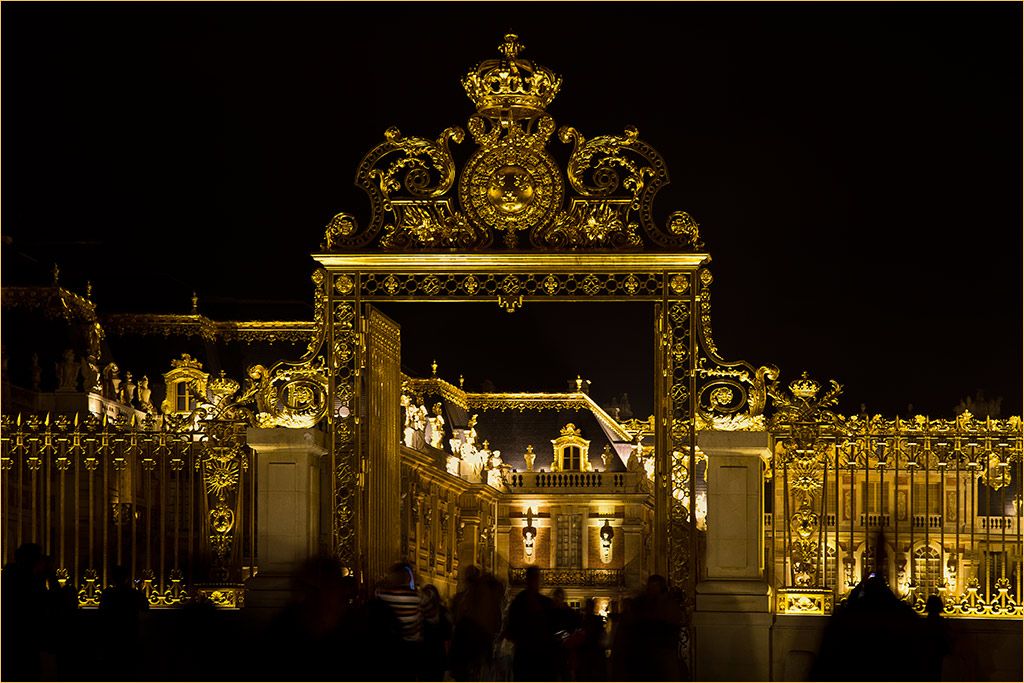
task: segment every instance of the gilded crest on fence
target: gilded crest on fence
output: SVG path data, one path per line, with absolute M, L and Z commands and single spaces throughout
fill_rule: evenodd
M 551 70 L 519 56 L 524 48 L 515 34 L 507 34 L 499 49 L 501 57 L 480 62 L 461 81 L 476 110 L 466 127 L 476 147 L 463 167 L 458 169 L 449 145 L 463 143 L 467 137 L 462 127 L 448 127 L 435 139 L 405 136 L 394 126 L 385 132 L 385 140 L 366 155 L 358 167 L 355 182 L 370 198 L 371 219 L 364 229 L 351 213 L 336 214 L 326 227 L 322 250 L 341 253 L 373 247 L 388 251 L 459 251 L 492 249 L 562 251 L 640 251 L 646 248 L 691 252 L 702 249 L 696 222 L 682 210 L 672 213 L 664 226 L 656 224 L 652 211 L 654 196 L 669 180 L 665 163 L 656 150 L 640 139 L 637 129 L 628 126 L 621 135 L 602 135 L 588 139 L 572 126 L 557 127 L 546 109 L 560 89 L 563 80 Z M 562 168 L 550 151 L 552 138 L 562 145 L 571 145 L 568 163 Z

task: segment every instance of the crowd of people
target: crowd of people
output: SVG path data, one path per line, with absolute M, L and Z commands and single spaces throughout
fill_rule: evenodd
M 221 667 L 223 675 L 240 674 L 251 680 L 529 681 L 682 680 L 689 678 L 678 649 L 683 620 L 676 597 L 670 595 L 664 578 L 652 575 L 644 593 L 625 600 L 605 616 L 590 598 L 579 611 L 568 604 L 563 590 L 541 591 L 541 572 L 534 566 L 526 571 L 526 588 L 513 595 L 499 579 L 472 566 L 464 568 L 457 591 L 448 605 L 434 584 L 417 585 L 411 566 L 397 563 L 371 595 L 363 595 L 354 576 L 346 574 L 336 559 L 322 556 L 309 561 L 297 575 L 296 599 L 269 623 L 244 637 L 249 652 L 235 659 L 225 655 L 244 639 L 228 632 L 219 613 L 208 601 L 194 600 L 174 613 L 174 623 L 162 639 L 174 656 L 158 662 L 150 655 L 156 634 L 148 625 L 148 602 L 123 566 L 113 567 L 97 611 L 80 611 L 75 587 L 59 581 L 52 561 L 36 543 L 19 547 L 14 561 L 3 570 L 3 680 L 174 680 L 206 679 Z
M 298 675 L 293 662 L 306 661 L 308 670 L 333 671 L 333 677 L 353 680 L 454 681 L 503 680 L 528 681 L 683 680 L 689 676 L 679 654 L 679 639 L 683 616 L 663 577 L 652 576 L 644 593 L 623 602 L 623 609 L 604 616 L 590 598 L 579 611 L 567 604 L 564 591 L 557 587 L 547 596 L 541 590 L 539 569 L 527 569 L 525 588 L 509 600 L 505 583 L 471 565 L 464 569 L 459 588 L 448 606 L 434 585 L 417 586 L 411 566 L 397 563 L 372 596 L 360 598 L 354 578 L 343 575 L 334 561 L 325 557 L 309 564 L 303 575 L 304 588 L 300 599 L 282 615 L 268 633 L 268 648 L 287 654 L 271 673 L 291 679 Z

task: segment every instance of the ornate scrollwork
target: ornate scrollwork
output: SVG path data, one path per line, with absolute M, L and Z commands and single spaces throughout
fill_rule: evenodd
M 452 188 L 455 178 L 455 165 L 448 146 L 449 141 L 462 142 L 465 132 L 459 127 L 446 128 L 435 140 L 418 137 L 404 137 L 397 128 L 391 127 L 385 133 L 385 141 L 369 152 L 360 163 L 356 175 L 356 185 L 366 192 L 371 202 L 371 222 L 364 231 L 359 231 L 356 219 L 347 213 L 336 214 L 326 228 L 322 248 L 329 250 L 363 247 L 375 238 L 384 224 L 386 213 L 392 216 L 382 247 L 388 249 L 460 246 L 458 240 L 450 245 L 452 228 L 449 223 L 459 226 L 460 220 L 448 210 L 448 201 L 442 199 Z M 425 228 L 414 220 L 417 211 L 396 211 L 396 205 L 411 200 L 435 220 Z
M 281 362 L 269 369 L 259 364 L 249 367 L 246 389 L 236 403 L 241 406 L 255 401 L 257 409 L 254 415 L 254 424 L 258 427 L 283 427 L 301 429 L 313 427 L 325 416 L 327 408 L 327 380 L 322 357 L 318 357 L 311 362 L 301 364 Z
M 370 198 L 371 218 L 362 231 L 353 215 L 337 213 L 327 225 L 321 247 L 328 251 L 361 249 L 375 242 L 380 249 L 413 251 L 491 248 L 495 233 L 504 233 L 504 246 L 518 249 L 518 233 L 529 231 L 530 246 L 543 250 L 640 250 L 645 237 L 656 248 L 699 251 L 702 247 L 696 222 L 684 211 L 671 214 L 665 227 L 655 225 L 652 210 L 655 195 L 669 180 L 665 163 L 655 149 L 640 140 L 636 127 L 626 127 L 622 135 L 601 135 L 588 139 L 570 125 L 559 129 L 560 142 L 573 145 L 569 162 L 563 170 L 548 152 L 548 143 L 557 126 L 545 110 L 561 87 L 561 78 L 551 71 L 519 56 L 523 48 L 517 36 L 507 35 L 500 49 L 501 58 L 482 61 L 461 81 L 477 110 L 466 126 L 478 146 L 459 173 L 449 150 L 449 142 L 463 142 L 463 128 L 447 127 L 436 139 L 405 137 L 393 126 L 385 132 L 385 141 L 366 154 L 356 174 L 356 183 Z M 565 203 L 565 178 L 575 195 Z M 451 193 L 458 175 L 458 192 Z

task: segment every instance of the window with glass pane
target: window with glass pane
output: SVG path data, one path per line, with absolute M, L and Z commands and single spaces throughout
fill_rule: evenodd
M 862 498 L 866 512 L 871 514 L 886 513 L 890 512 L 890 496 L 892 487 L 891 482 L 887 481 L 880 500 L 879 491 L 879 482 L 873 482 L 862 484 Z
M 825 586 L 829 588 L 835 588 L 836 584 L 836 551 L 834 547 L 830 545 L 826 545 L 825 570 Z
M 930 546 L 923 546 L 914 551 L 914 571 L 917 584 L 925 595 L 936 593 L 942 579 L 941 568 L 941 559 L 939 553 Z
M 936 482 L 928 483 L 927 488 L 927 498 L 926 493 L 925 482 L 919 482 L 915 481 L 913 489 L 913 514 L 941 514 L 942 509 L 941 492 L 941 482 Z
M 579 471 L 581 468 L 581 451 L 579 447 L 575 446 L 569 446 L 564 449 L 563 454 L 563 469 L 570 471 Z
M 556 520 L 557 540 L 556 566 L 562 568 L 581 568 L 581 541 L 582 515 L 559 515 Z

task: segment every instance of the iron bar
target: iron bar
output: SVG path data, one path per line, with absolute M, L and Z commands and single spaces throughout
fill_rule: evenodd
M 1006 486 L 1000 486 L 1000 504 L 999 508 L 1000 512 L 1001 548 L 1002 563 L 1001 572 L 1001 579 L 1006 579 L 1006 562 L 1007 558 L 1006 537 L 1005 498 L 1005 492 Z M 1005 459 L 1005 449 L 1003 449 L 1003 455 Z M 1000 463 L 1004 462 L 1001 458 Z
M 856 441 L 851 446 L 850 457 L 847 462 L 850 473 L 850 486 L 849 497 L 850 515 L 849 558 L 851 562 L 851 573 L 856 566 L 855 547 L 855 522 L 856 512 L 855 477 L 857 450 Z M 851 575 L 851 579 L 856 578 Z M 864 569 L 862 566 L 862 575 Z
M 1016 598 L 1019 604 L 1024 598 L 1022 591 L 1024 584 L 1024 548 L 1024 529 L 1022 529 L 1022 508 L 1024 508 L 1024 444 L 1021 439 L 1017 439 L 1018 449 L 1016 460 L 1018 466 L 1016 512 L 1017 519 L 1016 534 L 1018 549 L 1016 558 L 1017 568 L 1017 589 Z
M 16 488 L 17 494 L 17 504 L 15 508 L 17 512 L 16 537 L 15 549 L 19 548 L 23 542 L 23 529 L 24 516 L 23 512 L 24 504 L 24 443 L 19 431 L 19 446 L 15 451 L 17 460 L 18 478 L 18 484 Z
M 791 526 L 789 522 L 790 517 L 789 512 L 790 507 L 789 500 L 790 492 L 788 478 L 788 462 L 783 462 L 783 488 L 784 492 L 783 501 L 784 522 L 786 530 L 785 547 L 785 562 L 784 566 L 787 585 L 793 585 L 794 581 L 792 562 L 791 560 L 792 550 Z
M 36 466 L 30 466 L 30 500 L 31 512 L 30 516 L 31 524 L 31 542 L 36 543 L 40 540 L 38 526 L 38 485 L 37 476 L 38 470 Z M 38 443 L 34 441 L 33 445 L 30 448 L 30 453 L 34 453 L 37 459 L 39 456 Z
M 52 514 L 54 503 L 51 489 L 52 465 L 52 454 L 53 450 L 52 437 L 49 424 L 45 424 L 44 445 L 42 449 L 40 467 L 43 479 L 41 488 L 43 501 L 41 519 L 42 547 L 46 556 L 52 555 Z
M 819 564 L 821 576 L 817 585 L 827 586 L 827 557 L 825 533 L 825 527 L 827 524 L 827 508 L 826 504 L 828 477 L 828 459 L 827 456 L 823 458 L 823 481 L 821 498 L 820 503 L 820 522 L 818 532 L 818 541 L 820 564 Z
M 687 414 L 690 442 L 690 492 L 690 549 L 692 576 L 692 604 L 696 605 L 696 588 L 699 581 L 698 533 L 696 515 L 696 499 L 697 477 L 695 452 L 696 448 L 696 382 L 697 332 L 696 328 L 697 310 L 697 285 L 694 281 L 689 288 L 690 297 L 688 308 L 688 352 L 687 367 L 689 378 L 689 394 L 687 398 Z M 691 655 L 691 661 L 695 661 Z M 707 460 L 705 466 L 709 465 Z
M 0 476 L 2 476 L 2 501 L 0 501 L 0 505 L 2 505 L 3 525 L 3 533 L 0 542 L 2 545 L 2 556 L 4 565 L 12 561 L 10 553 L 10 522 L 11 518 L 10 501 L 10 475 L 11 469 L 6 466 L 0 471 Z M 13 466 L 13 461 L 9 458 L 14 454 L 10 448 L 9 441 L 5 439 L 3 443 L 4 454 L 8 456 L 8 463 Z
M 957 559 L 955 585 L 959 583 L 960 571 L 964 558 L 959 545 L 961 500 L 960 491 L 961 475 L 960 471 L 961 461 L 960 442 L 958 437 L 954 442 L 954 448 L 953 453 L 956 471 L 955 476 L 955 493 L 957 501 L 955 512 L 954 535 L 955 533 L 954 549 Z
M 132 439 L 132 446 L 129 451 L 130 457 L 126 460 L 129 474 L 127 484 L 130 509 L 130 546 L 129 550 L 130 574 L 133 580 L 138 580 L 137 565 L 137 534 L 138 502 L 136 498 L 136 491 L 135 478 L 137 461 L 135 445 L 136 438 L 133 432 Z
M 104 432 L 101 443 L 100 465 L 103 475 L 103 504 L 101 509 L 102 533 L 102 582 L 101 587 L 105 588 L 108 584 L 109 548 L 109 532 L 110 524 L 108 520 L 112 510 L 110 502 L 110 490 L 109 471 L 111 463 L 109 439 L 104 425 Z
M 893 456 L 895 460 L 894 473 L 894 512 L 893 519 L 894 533 L 893 542 L 894 552 L 897 558 L 903 554 L 899 541 L 899 529 L 900 511 L 899 507 L 900 487 L 900 481 L 899 477 L 900 467 L 900 455 L 901 451 L 898 434 L 894 442 Z M 908 497 L 906 510 L 910 523 L 911 529 L 913 526 L 913 514 Z M 911 547 L 909 563 L 913 564 L 912 553 L 912 545 Z M 907 449 L 911 447 L 908 442 Z
M 169 450 L 166 445 L 166 435 L 161 433 L 159 437 L 159 448 L 160 458 L 156 464 L 159 468 L 160 477 L 159 510 L 159 560 L 158 591 L 160 596 L 164 595 L 166 588 L 166 574 L 168 570 L 166 562 L 167 518 L 167 489 L 170 483 L 168 456 Z
M 985 596 L 986 604 L 991 598 L 991 559 L 992 555 L 991 536 L 991 482 L 985 469 L 986 474 L 984 487 L 986 500 L 984 510 L 985 526 L 985 551 L 983 555 L 984 559 L 985 585 Z M 988 444 L 986 444 L 985 458 L 988 459 Z
M 66 568 L 65 546 L 66 535 L 65 514 L 65 508 L 66 488 L 65 484 L 66 468 L 58 468 L 59 474 L 59 508 L 57 528 L 57 533 L 59 534 L 58 545 L 58 566 L 61 568 Z M 66 450 L 62 451 L 66 458 Z
M 926 587 L 927 594 L 931 594 L 931 584 L 932 578 L 928 569 L 928 564 L 930 556 L 930 520 L 931 516 L 930 507 L 930 472 L 929 453 L 926 451 L 922 454 L 924 459 L 925 491 L 925 513 L 924 517 L 925 529 L 925 581 L 928 585 Z
M 862 576 L 878 569 L 875 566 L 874 556 L 871 550 L 871 541 L 869 528 L 870 518 L 871 499 L 870 494 L 870 460 L 872 453 L 872 446 L 870 437 L 866 437 L 865 461 L 864 459 L 865 472 L 864 487 L 862 499 L 864 511 L 862 524 L 865 542 L 865 557 L 867 558 L 862 569 Z
M 834 589 L 835 591 L 833 604 L 838 604 L 838 600 L 842 592 L 841 587 L 842 576 L 840 572 L 840 562 L 841 548 L 839 539 L 841 523 L 840 477 L 839 456 L 839 443 L 837 439 L 834 443 L 835 473 L 835 477 L 834 488 L 835 492 L 834 503 L 835 512 L 834 533 L 834 544 L 835 548 L 834 559 Z

